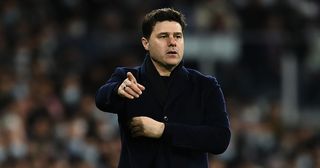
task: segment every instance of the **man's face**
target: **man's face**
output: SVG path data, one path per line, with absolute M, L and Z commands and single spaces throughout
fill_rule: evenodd
M 181 61 L 183 57 L 184 51 L 184 39 L 181 26 L 178 22 L 172 21 L 165 21 L 161 22 L 157 22 L 154 27 L 149 39 L 142 38 L 142 43 L 144 47 L 149 53 L 152 59 L 156 63 L 156 67 L 160 65 L 160 68 L 171 69 L 177 66 Z

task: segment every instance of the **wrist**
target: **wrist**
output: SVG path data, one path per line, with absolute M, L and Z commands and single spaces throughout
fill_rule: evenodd
M 165 124 L 161 122 L 160 121 L 159 132 L 158 136 L 159 135 L 158 137 L 160 138 L 163 134 L 165 128 Z

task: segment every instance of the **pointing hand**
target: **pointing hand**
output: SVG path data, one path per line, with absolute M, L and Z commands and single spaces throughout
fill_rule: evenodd
M 127 77 L 122 83 L 119 87 L 118 90 L 118 95 L 122 96 L 120 97 L 125 97 L 131 99 L 137 98 L 143 93 L 141 92 L 145 90 L 145 87 L 137 82 L 135 78 L 131 72 L 128 72 L 127 75 Z

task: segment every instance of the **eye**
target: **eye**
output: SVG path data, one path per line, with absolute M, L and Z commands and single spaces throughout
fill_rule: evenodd
M 180 39 L 184 36 L 181 34 L 177 34 L 176 33 L 175 38 Z
M 182 39 L 182 35 L 176 35 L 176 38 L 180 39 L 181 37 Z
M 166 35 L 161 35 L 158 37 L 162 38 L 166 38 L 168 36 Z

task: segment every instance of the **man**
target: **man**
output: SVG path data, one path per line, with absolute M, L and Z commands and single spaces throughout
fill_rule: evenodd
M 226 111 L 225 100 L 219 85 L 214 77 L 209 76 L 205 76 L 194 70 L 185 68 L 182 61 L 184 52 L 184 40 L 183 31 L 186 25 L 183 14 L 169 8 L 164 8 L 151 11 L 151 12 L 145 16 L 142 25 L 143 36 L 141 40 L 143 46 L 147 52 L 145 59 L 142 65 L 135 68 L 117 68 L 109 80 L 98 91 L 96 97 L 96 104 L 99 109 L 117 114 L 121 135 L 122 147 L 119 168 L 208 168 L 208 152 L 215 154 L 219 154 L 225 151 L 230 141 L 230 135 L 228 115 Z

